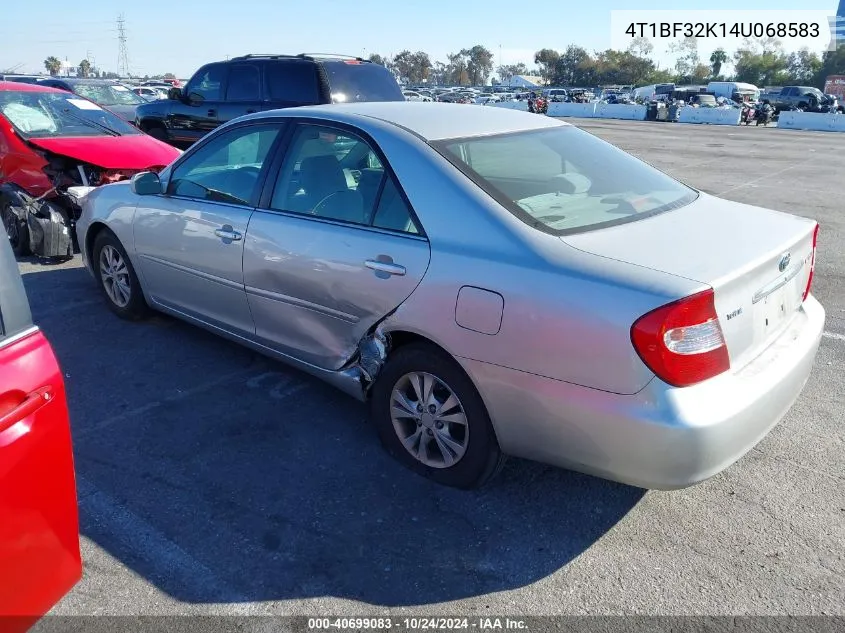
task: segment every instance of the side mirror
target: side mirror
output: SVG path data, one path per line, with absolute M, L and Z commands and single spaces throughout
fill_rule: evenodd
M 162 194 L 162 185 L 158 175 L 152 172 L 141 172 L 131 177 L 130 182 L 130 186 L 133 193 L 137 195 L 158 195 Z
M 172 100 L 182 100 L 182 92 L 180 88 L 176 87 L 172 87 L 168 89 L 168 98 Z
M 188 94 L 187 98 L 190 105 L 195 106 L 202 104 L 205 99 L 203 95 L 195 92 L 192 92 Z

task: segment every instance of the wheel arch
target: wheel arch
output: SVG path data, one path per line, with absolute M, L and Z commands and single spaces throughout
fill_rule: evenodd
M 414 344 L 425 344 L 432 347 L 450 359 L 460 368 L 477 392 L 484 406 L 492 424 L 494 435 L 498 441 L 497 421 L 490 407 L 484 390 L 480 388 L 475 378 L 458 356 L 430 337 L 414 331 L 400 327 L 391 329 L 385 325 L 381 330 L 386 337 L 388 342 L 386 355 L 383 362 L 387 362 L 391 355 L 401 348 Z M 364 399 L 369 400 L 371 396 L 371 389 L 367 389 Z

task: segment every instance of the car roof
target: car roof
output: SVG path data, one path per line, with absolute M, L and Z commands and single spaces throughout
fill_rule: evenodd
M 0 81 L 0 91 L 43 92 L 64 92 L 60 90 L 40 84 L 33 84 L 18 82 L 4 81 Z
M 257 113 L 249 118 L 263 118 L 267 116 L 301 116 L 312 113 L 322 118 L 330 119 L 336 114 L 346 120 L 348 116 L 375 119 L 406 129 L 428 141 L 518 132 L 571 125 L 557 119 L 498 107 L 442 103 L 414 102 L 399 101 L 395 102 L 367 102 L 309 106 Z

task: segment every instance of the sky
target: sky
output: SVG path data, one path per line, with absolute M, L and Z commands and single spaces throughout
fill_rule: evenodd
M 405 49 L 426 51 L 433 60 L 446 61 L 446 54 L 481 43 L 493 53 L 495 65 L 522 62 L 533 68 L 533 53 L 541 48 L 564 50 L 571 42 L 590 50 L 602 50 L 628 41 L 623 26 L 631 21 L 654 21 L 648 11 L 665 10 L 661 15 L 685 20 L 677 5 L 706 11 L 705 20 L 723 22 L 735 19 L 736 0 L 652 0 L 641 2 L 642 12 L 629 0 L 535 0 L 529 3 L 510 0 L 258 0 L 132 0 L 86 0 L 83 12 L 64 4 L 66 10 L 56 11 L 57 0 L 32 3 L 9 1 L 2 11 L 5 25 L 27 25 L 26 29 L 4 29 L 0 55 L 0 72 L 43 73 L 43 60 L 51 55 L 75 65 L 86 57 L 103 70 L 118 71 L 118 14 L 123 13 L 130 70 L 134 75 L 152 75 L 170 72 L 187 79 L 201 64 L 247 53 L 337 53 L 366 56 L 372 53 L 391 55 Z M 744 20 L 768 22 L 791 13 L 808 21 L 834 16 L 839 0 L 745 0 L 742 4 Z M 654 60 L 663 68 L 673 66 L 673 57 L 667 50 L 672 38 L 655 40 Z M 740 42 L 710 39 L 700 40 L 700 55 L 705 60 L 717 45 L 724 45 L 730 53 Z M 786 40 L 786 50 L 799 48 L 803 42 Z M 824 44 L 810 42 L 820 53 Z

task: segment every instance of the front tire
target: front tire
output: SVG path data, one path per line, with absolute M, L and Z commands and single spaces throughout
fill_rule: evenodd
M 101 290 L 109 307 L 118 317 L 129 320 L 138 320 L 148 315 L 149 311 L 136 273 L 121 243 L 113 233 L 106 229 L 96 235 L 92 255 L 92 265 Z
M 3 227 L 8 237 L 13 252 L 16 257 L 22 257 L 30 254 L 29 241 L 29 232 L 26 220 L 22 219 L 13 211 L 11 202 L 4 200 L 0 207 L 0 214 L 2 214 L 2 219 Z
M 400 348 L 389 357 L 372 390 L 371 414 L 384 448 L 408 468 L 441 484 L 462 489 L 470 489 L 482 486 L 498 473 L 504 461 L 490 419 L 483 401 L 466 373 L 451 357 L 430 344 L 414 343 Z

